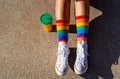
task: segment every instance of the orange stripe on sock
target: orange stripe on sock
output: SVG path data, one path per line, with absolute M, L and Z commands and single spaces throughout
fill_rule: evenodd
M 80 42 L 82 40 L 87 41 L 87 38 L 85 37 L 81 37 L 77 38 L 77 41 Z
M 82 22 L 89 22 L 89 19 L 80 19 L 75 21 L 77 22 L 75 23 Z

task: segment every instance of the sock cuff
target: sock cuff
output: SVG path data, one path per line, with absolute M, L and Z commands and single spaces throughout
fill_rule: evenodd
M 76 16 L 76 25 L 79 26 L 89 26 L 89 16 L 85 15 L 80 15 L 82 16 Z
M 76 16 L 76 20 L 83 19 L 89 19 L 89 16 L 85 15 L 79 15 L 81 16 Z
M 56 25 L 65 26 L 69 26 L 69 20 L 56 20 Z
M 56 20 L 56 23 L 69 23 L 69 20 Z

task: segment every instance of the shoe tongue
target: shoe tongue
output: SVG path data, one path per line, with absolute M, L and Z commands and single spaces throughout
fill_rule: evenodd
M 66 46 L 68 44 L 64 42 L 59 42 L 59 45 L 62 46 Z
M 78 43 L 78 49 L 80 53 L 78 53 L 82 56 L 80 57 L 84 57 L 87 51 L 86 52 L 87 48 L 87 44 L 86 41 L 80 41 L 80 43 Z
M 80 45 L 84 48 L 88 47 L 87 46 L 87 42 L 86 41 L 82 41 L 78 44 Z
M 80 44 L 83 45 L 85 44 L 85 41 L 81 41 Z

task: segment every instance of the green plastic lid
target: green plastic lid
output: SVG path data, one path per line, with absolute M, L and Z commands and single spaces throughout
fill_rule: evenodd
M 41 15 L 40 18 L 40 22 L 43 24 L 48 24 L 52 23 L 53 19 L 51 14 L 49 13 L 45 13 Z

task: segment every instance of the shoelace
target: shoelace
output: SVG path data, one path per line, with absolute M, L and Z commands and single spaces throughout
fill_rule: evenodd
M 59 49 L 60 47 L 59 52 L 59 54 L 58 54 L 60 58 L 59 59 L 59 64 L 63 64 L 66 63 L 67 59 L 66 56 L 67 58 L 68 54 L 69 51 L 66 46 L 64 46 L 60 45 Z M 64 61 L 63 62 L 63 60 L 64 60 Z
M 84 62 L 86 58 L 88 55 L 87 50 L 82 44 L 80 41 L 81 44 L 78 44 L 77 50 L 77 54 L 79 57 L 79 59 L 77 60 L 81 61 L 77 63 L 80 64 L 84 67 L 85 67 L 85 62 Z M 85 58 L 85 56 L 86 56 L 86 57 Z

